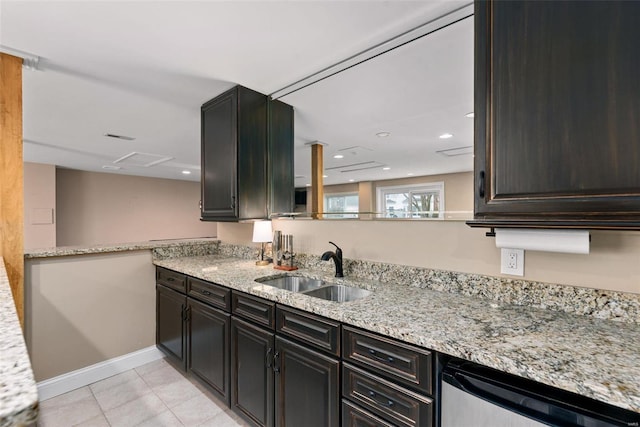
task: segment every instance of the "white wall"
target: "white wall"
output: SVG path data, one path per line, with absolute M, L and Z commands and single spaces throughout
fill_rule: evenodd
M 294 236 L 294 251 L 319 255 L 332 247 L 327 241 L 333 241 L 343 248 L 345 258 L 359 259 L 495 276 L 500 276 L 500 250 L 495 247 L 495 239 L 485 236 L 487 229 L 471 228 L 462 221 L 401 221 L 313 220 L 298 219 L 294 220 L 274 220 L 273 228 Z M 592 231 L 591 254 L 583 255 L 525 251 L 525 279 L 529 280 L 627 292 L 640 293 L 640 232 L 622 231 Z M 224 243 L 251 244 L 251 224 L 218 223 L 218 236 Z
M 56 185 L 57 221 L 57 246 L 104 244 L 164 239 L 207 237 L 215 237 L 217 230 L 215 222 L 203 222 L 199 220 L 200 183 L 196 182 L 89 172 L 64 169 L 58 169 Z

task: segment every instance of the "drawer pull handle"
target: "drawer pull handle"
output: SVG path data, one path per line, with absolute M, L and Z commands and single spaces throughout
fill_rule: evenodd
M 373 398 L 377 395 L 376 394 L 374 391 L 369 391 L 369 396 Z
M 171 277 L 170 277 L 166 279 L 168 282 L 174 282 L 175 280 L 175 278 Z
M 273 351 L 274 350 L 270 347 L 267 351 L 265 355 L 265 364 L 266 368 L 272 368 L 272 359 L 271 354 Z
M 280 371 L 279 359 L 280 355 L 279 352 L 276 351 L 274 354 L 273 359 L 273 370 L 275 373 L 279 373 Z
M 201 293 L 208 296 L 211 295 L 211 292 L 210 292 L 206 290 L 202 290 Z
M 389 407 L 393 407 L 394 406 L 394 402 L 392 400 L 388 400 L 387 404 L 388 404 Z
M 384 356 L 378 355 L 377 351 L 373 349 L 369 349 L 369 354 L 370 354 L 374 357 L 382 361 L 385 361 L 389 363 L 393 363 L 396 361 L 395 360 L 392 356 L 388 356 L 385 358 Z

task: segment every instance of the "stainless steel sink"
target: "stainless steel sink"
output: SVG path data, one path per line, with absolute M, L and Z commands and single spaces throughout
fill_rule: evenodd
M 331 301 L 342 302 L 357 300 L 368 296 L 371 292 L 363 289 L 342 285 L 332 284 L 308 291 L 303 293 L 306 295 L 315 297 Z
M 281 277 L 263 277 L 256 279 L 256 282 L 276 288 L 288 291 L 301 293 L 301 294 L 330 301 L 342 302 L 353 301 L 363 298 L 372 292 L 364 289 L 356 288 L 352 286 L 340 285 L 322 280 L 299 276 L 283 276 Z
M 318 288 L 327 284 L 321 280 L 298 276 L 283 276 L 285 277 L 269 278 L 260 278 L 255 280 L 258 282 L 281 289 L 297 292 L 302 292 Z

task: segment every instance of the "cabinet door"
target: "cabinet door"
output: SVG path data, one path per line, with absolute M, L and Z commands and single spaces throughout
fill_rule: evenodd
M 640 227 L 640 80 L 640 55 L 635 54 L 640 36 L 640 2 L 617 1 L 589 2 L 496 1 L 476 3 L 475 21 L 476 57 L 475 95 L 475 160 L 476 186 L 475 207 L 476 219 L 495 225 L 569 226 L 592 228 Z
M 280 337 L 276 337 L 276 359 L 274 363 L 276 387 L 276 424 L 280 427 L 288 426 L 293 427 L 301 426 L 310 427 L 335 427 L 339 426 L 340 403 L 339 360 L 327 356 L 294 343 Z
M 230 326 L 230 315 L 189 298 L 188 302 L 189 312 L 188 335 L 188 370 L 216 392 L 228 405 L 230 393 L 230 362 L 229 358 Z
M 162 285 L 156 285 L 156 346 L 175 362 L 185 368 L 185 364 L 186 360 L 185 356 L 186 352 L 185 329 L 184 322 L 186 314 L 186 297 L 183 295 Z
M 272 427 L 274 423 L 274 377 L 272 366 L 274 351 L 274 333 L 240 320 L 232 316 L 231 327 L 231 375 L 232 381 L 231 406 L 234 411 L 258 426 Z
M 201 194 L 201 214 L 203 219 L 223 217 L 228 218 L 237 218 L 237 164 L 237 91 L 233 89 L 202 106 L 201 115 L 201 133 L 202 137 L 201 146 L 201 171 L 202 175 Z

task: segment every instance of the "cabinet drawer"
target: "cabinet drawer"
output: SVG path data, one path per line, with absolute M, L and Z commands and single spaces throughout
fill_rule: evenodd
M 344 399 L 342 401 L 342 427 L 394 427 L 393 424 L 388 423 L 367 411 Z
M 417 389 L 422 392 L 429 394 L 433 394 L 432 373 L 432 354 L 427 350 L 405 344 L 389 339 L 347 327 L 343 327 L 343 359 L 372 369 L 384 376 Z
M 251 296 L 244 294 L 233 292 L 232 295 L 232 313 L 242 317 L 253 322 L 274 330 L 275 318 L 275 303 L 256 297 Z
M 340 324 L 326 319 L 286 307 L 278 306 L 276 312 L 276 327 L 277 331 L 284 334 L 301 341 L 306 344 L 328 352 L 336 356 L 340 356 Z
M 184 293 L 186 292 L 186 276 L 182 274 L 166 269 L 157 266 L 156 271 L 156 283 L 164 285 L 178 291 Z
M 225 311 L 229 312 L 231 308 L 231 300 L 230 296 L 231 292 L 229 289 L 216 284 L 189 277 L 187 280 L 188 286 L 188 295 Z
M 347 364 L 343 364 L 343 396 L 395 425 L 410 427 L 429 427 L 433 425 L 433 400 L 421 395 Z

